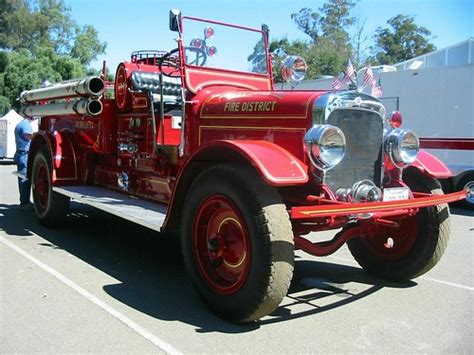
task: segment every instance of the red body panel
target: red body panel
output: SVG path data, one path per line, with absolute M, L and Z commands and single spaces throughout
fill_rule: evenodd
M 311 110 L 314 100 L 323 92 L 304 92 L 266 91 L 254 92 L 225 87 L 219 87 L 200 91 L 194 98 L 197 103 L 192 106 L 192 111 L 188 109 L 188 115 L 187 119 L 188 127 L 186 146 L 189 153 L 201 145 L 210 141 L 225 140 L 264 140 L 275 144 L 283 148 L 305 164 L 308 164 L 308 158 L 304 151 L 303 139 L 305 134 L 312 123 L 312 114 Z

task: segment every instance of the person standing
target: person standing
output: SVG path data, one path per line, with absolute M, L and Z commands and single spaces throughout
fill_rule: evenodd
M 17 165 L 17 172 L 26 177 L 25 178 L 21 177 L 18 178 L 19 191 L 20 195 L 20 209 L 25 210 L 32 210 L 33 206 L 30 201 L 31 181 L 26 178 L 27 170 L 28 154 L 32 137 L 34 132 L 30 122 L 34 120 L 34 118 L 25 118 L 17 124 L 14 131 L 15 136 L 16 150 L 14 157 L 14 160 Z

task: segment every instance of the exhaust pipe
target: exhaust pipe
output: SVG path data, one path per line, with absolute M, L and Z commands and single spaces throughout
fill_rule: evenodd
M 103 105 L 101 101 L 93 99 L 84 99 L 84 100 L 56 103 L 41 105 L 28 105 L 23 107 L 22 111 L 23 115 L 31 117 L 38 116 L 47 116 L 70 115 L 78 114 L 79 115 L 83 115 L 96 116 L 102 113 Z
M 69 81 L 58 83 L 48 87 L 24 91 L 20 95 L 20 101 L 23 103 L 30 103 L 43 100 L 48 100 L 74 97 L 78 96 L 95 97 L 101 96 L 105 89 L 105 84 L 102 78 L 95 76 L 79 80 Z

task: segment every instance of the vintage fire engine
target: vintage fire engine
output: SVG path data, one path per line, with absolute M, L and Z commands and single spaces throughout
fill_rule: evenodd
M 465 198 L 466 191 L 443 195 L 436 178 L 449 175 L 449 170 L 438 160 L 419 149 L 418 138 L 412 131 L 400 128 L 401 116 L 397 112 L 388 119 L 383 106 L 376 98 L 354 91 L 327 92 L 323 91 L 274 90 L 272 63 L 268 48 L 268 28 L 255 29 L 184 16 L 173 9 L 170 13 L 170 30 L 177 33 L 177 47 L 169 52 L 139 51 L 118 66 L 114 83 L 108 83 L 101 76 L 60 83 L 49 87 L 26 91 L 21 94 L 24 115 L 41 117 L 40 130 L 34 137 L 29 154 L 28 176 L 32 181 L 36 215 L 45 226 L 63 222 L 72 198 L 162 232 L 180 235 L 185 266 L 197 290 L 209 307 L 224 318 L 237 322 L 253 321 L 273 312 L 286 295 L 292 278 L 295 248 L 316 256 L 330 255 L 346 243 L 355 258 L 367 272 L 393 281 L 404 281 L 426 273 L 438 262 L 446 246 L 450 231 L 448 202 Z M 292 57 L 284 71 L 291 80 L 301 73 L 301 59 Z M 256 42 L 262 47 L 258 63 L 249 69 L 249 59 Z M 332 240 L 318 240 L 316 231 L 339 230 Z

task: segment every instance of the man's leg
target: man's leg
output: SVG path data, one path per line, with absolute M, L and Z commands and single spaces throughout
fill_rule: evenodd
M 19 185 L 20 199 L 20 205 L 22 206 L 29 205 L 30 201 L 31 181 L 28 179 L 18 178 Z M 26 176 L 27 170 L 27 164 L 28 154 L 23 154 L 18 157 L 18 161 L 17 166 L 18 168 L 18 172 Z

